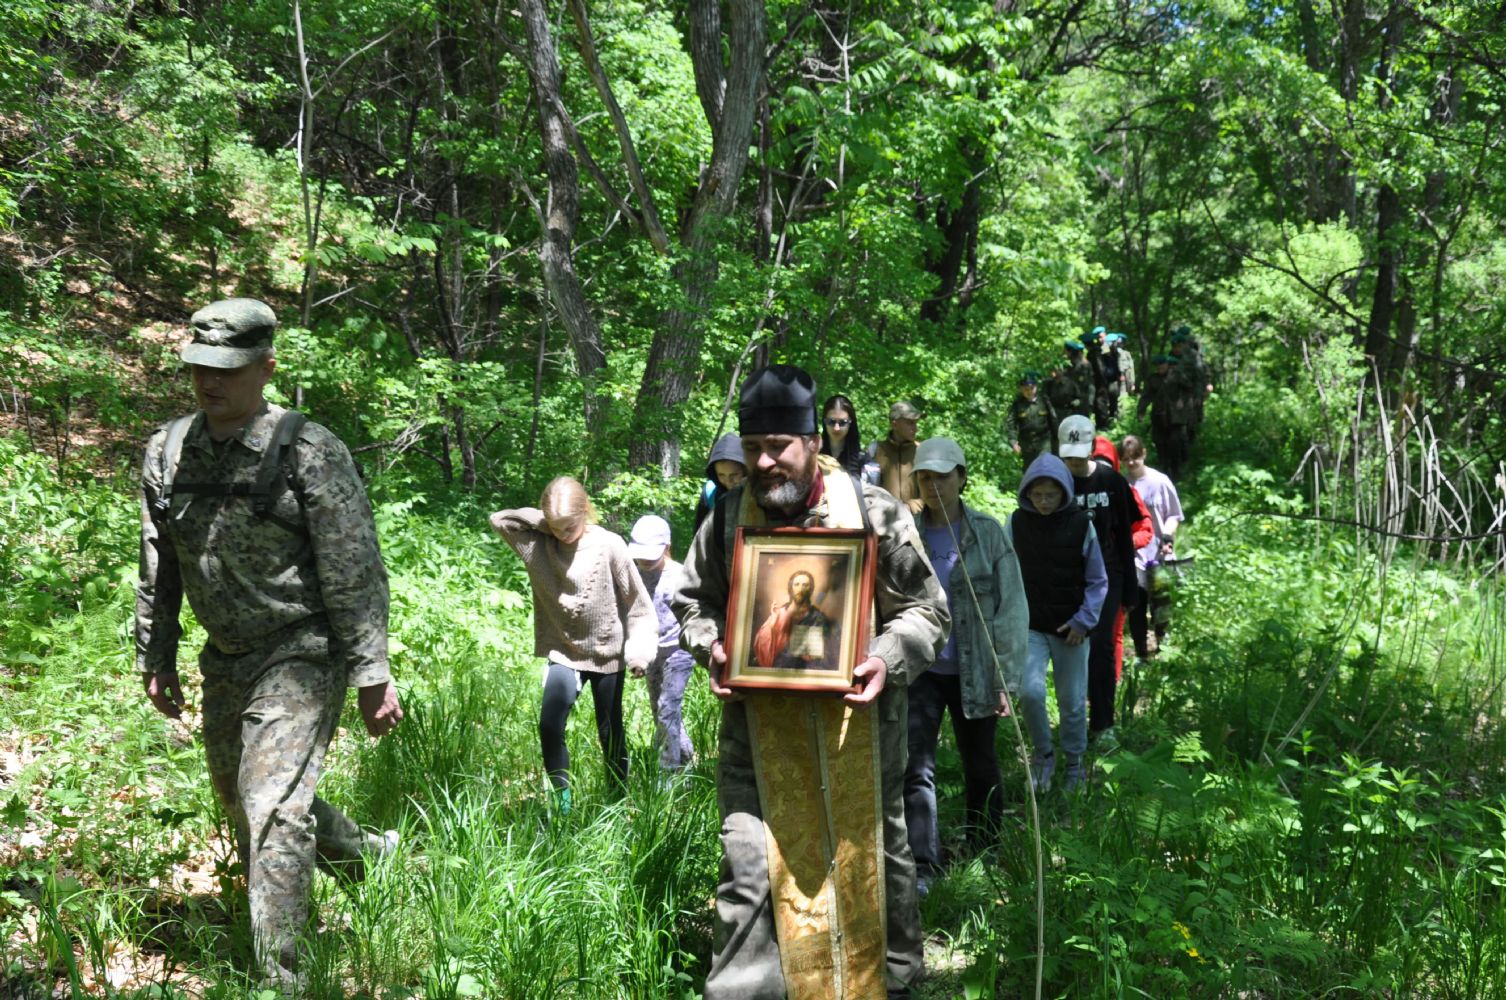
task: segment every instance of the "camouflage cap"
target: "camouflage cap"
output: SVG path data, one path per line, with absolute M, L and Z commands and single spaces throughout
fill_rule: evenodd
M 923 418 L 923 413 L 911 403 L 904 401 L 900 401 L 892 404 L 889 411 L 889 420 L 908 420 L 917 421 Z
M 265 358 L 272 349 L 276 317 L 271 308 L 263 301 L 247 298 L 233 298 L 215 302 L 195 312 L 190 321 L 194 331 L 193 340 L 181 350 L 180 357 L 184 363 L 226 369 L 238 368 Z

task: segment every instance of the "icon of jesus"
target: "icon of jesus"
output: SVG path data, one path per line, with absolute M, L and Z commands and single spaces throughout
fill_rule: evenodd
M 753 637 L 753 658 L 755 666 L 782 669 L 836 670 L 836 645 L 832 620 L 813 604 L 814 579 L 811 573 L 801 570 L 791 575 L 787 584 L 788 602 L 776 605 Z

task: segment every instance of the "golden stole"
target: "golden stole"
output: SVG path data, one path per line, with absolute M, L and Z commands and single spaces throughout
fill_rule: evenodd
M 765 831 L 775 927 L 789 1000 L 866 1000 L 885 997 L 886 948 L 881 761 L 876 705 L 855 709 L 832 697 L 763 693 L 745 695 L 750 741 Z M 812 514 L 827 528 L 861 528 L 864 524 L 858 492 L 851 478 L 824 455 L 820 458 L 826 493 Z M 767 524 L 762 512 L 745 489 L 738 523 L 752 527 Z

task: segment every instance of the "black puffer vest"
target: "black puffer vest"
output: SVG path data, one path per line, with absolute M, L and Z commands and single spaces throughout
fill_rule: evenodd
M 1083 554 L 1084 542 L 1091 519 L 1087 511 L 1076 506 L 1047 516 L 1021 508 L 1014 512 L 1012 532 L 1029 608 L 1029 626 L 1031 630 L 1054 634 L 1080 610 L 1086 594 L 1086 559 Z

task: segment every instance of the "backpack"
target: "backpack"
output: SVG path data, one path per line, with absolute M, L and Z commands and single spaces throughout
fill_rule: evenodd
M 263 452 L 255 480 L 250 483 L 178 483 L 175 479 L 184 441 L 195 415 L 191 414 L 177 418 L 168 427 L 164 445 L 160 492 L 149 504 L 150 517 L 160 531 L 168 519 L 174 494 L 180 493 L 207 496 L 241 496 L 250 498 L 253 512 L 257 517 L 271 521 L 296 535 L 307 531 L 302 523 L 280 517 L 273 512 L 275 501 L 291 487 L 284 466 L 284 459 L 307 420 L 306 414 L 288 409 L 279 419 Z M 294 488 L 300 509 L 304 506 L 302 495 Z
M 1122 373 L 1119 349 L 1116 345 L 1114 350 L 1102 355 L 1100 363 L 1106 381 L 1111 384 L 1119 382 Z

